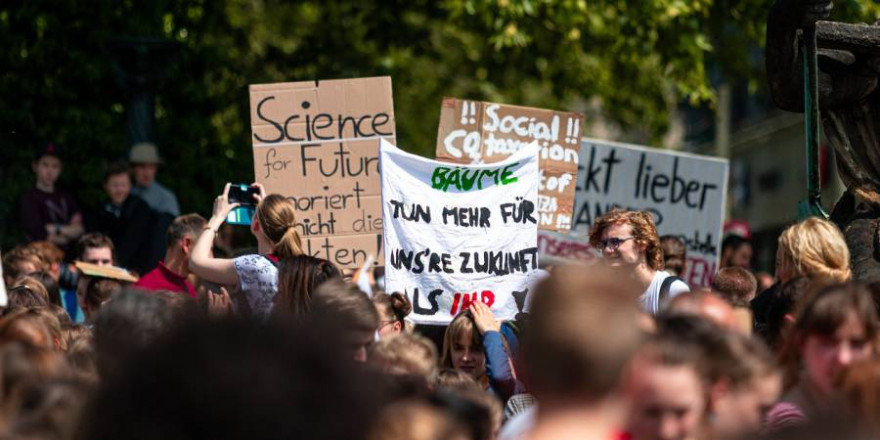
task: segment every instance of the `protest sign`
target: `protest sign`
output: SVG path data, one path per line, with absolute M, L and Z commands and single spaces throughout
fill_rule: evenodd
M 537 145 L 525 148 L 502 161 L 489 165 L 458 166 L 422 158 L 402 151 L 383 140 L 380 151 L 386 258 L 385 281 L 386 290 L 404 292 L 413 303 L 412 319 L 419 324 L 445 324 L 475 301 L 485 302 L 499 320 L 509 319 L 523 309 L 530 282 L 537 270 L 537 204 L 539 177 Z
M 297 216 L 296 227 L 302 238 L 305 252 L 310 255 L 326 259 L 343 268 L 358 268 L 372 254 L 382 263 L 382 222 L 378 165 L 378 141 L 382 137 L 395 141 L 395 125 L 390 77 L 250 85 L 250 96 L 253 150 L 256 181 L 264 185 L 268 193 L 277 193 L 288 197 L 295 204 Z
M 549 264 L 560 264 L 580 262 L 581 263 L 593 260 L 597 257 L 598 253 L 590 244 L 587 234 L 582 232 L 565 234 L 551 231 L 539 231 L 537 244 L 538 248 L 539 259 L 542 266 Z
M 505 159 L 535 141 L 540 148 L 540 180 L 538 204 L 539 229 L 563 232 L 570 230 L 575 191 L 574 181 L 577 177 L 579 139 L 584 116 L 579 114 L 492 103 L 445 98 L 442 104 L 436 151 L 437 160 L 462 164 L 491 164 Z
M 78 261 L 75 261 L 74 263 L 78 272 L 86 276 L 97 278 L 107 278 L 132 283 L 138 281 L 138 277 L 132 274 L 123 268 L 115 266 L 105 266 Z
M 684 240 L 687 250 L 687 271 L 682 278 L 692 287 L 708 287 L 717 268 L 726 197 L 729 160 L 584 138 L 582 143 L 574 223 L 574 230 L 586 233 L 596 218 L 614 208 L 648 211 L 653 215 L 660 235 L 676 235 Z

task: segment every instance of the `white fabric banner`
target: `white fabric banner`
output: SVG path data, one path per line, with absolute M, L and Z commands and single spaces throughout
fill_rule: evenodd
M 708 287 L 717 269 L 726 200 L 729 164 L 727 159 L 704 156 L 599 140 L 584 138 L 581 145 L 580 162 L 573 227 L 576 232 L 586 234 L 595 219 L 613 208 L 648 211 L 653 215 L 659 235 L 676 235 L 685 242 L 687 249 L 687 269 L 682 278 L 692 287 Z
M 407 153 L 383 140 L 380 146 L 380 162 L 385 243 L 385 290 L 405 293 L 413 303 L 412 321 L 422 324 L 445 324 L 475 301 L 487 303 L 498 320 L 510 319 L 523 308 L 530 284 L 538 269 L 536 208 L 540 176 L 538 166 L 538 145 L 532 145 L 502 161 L 487 165 L 459 165 L 430 160 Z

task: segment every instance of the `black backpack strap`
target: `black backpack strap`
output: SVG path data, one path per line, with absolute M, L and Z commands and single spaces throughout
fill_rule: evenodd
M 669 291 L 673 282 L 680 281 L 684 283 L 684 281 L 682 278 L 675 276 L 669 276 L 663 280 L 659 291 L 658 298 L 658 310 L 663 308 L 669 296 Z

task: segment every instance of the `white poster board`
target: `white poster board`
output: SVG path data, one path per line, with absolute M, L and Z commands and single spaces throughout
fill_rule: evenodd
M 581 146 L 573 229 L 586 234 L 595 219 L 613 208 L 649 211 L 654 217 L 659 235 L 676 235 L 683 239 L 687 248 L 687 270 L 682 278 L 693 288 L 709 286 L 717 268 L 726 200 L 729 164 L 728 160 L 633 145 L 583 138 Z
M 385 289 L 405 293 L 413 303 L 412 320 L 420 324 L 445 324 L 475 301 L 487 303 L 498 320 L 512 319 L 523 308 L 529 286 L 538 269 L 537 240 L 537 203 L 539 180 L 538 145 L 532 145 L 499 162 L 481 165 L 459 165 L 430 160 L 407 153 L 383 140 L 380 146 L 380 159 L 385 245 Z

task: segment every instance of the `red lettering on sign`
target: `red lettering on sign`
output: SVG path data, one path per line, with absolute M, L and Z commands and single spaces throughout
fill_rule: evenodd
M 693 289 L 712 286 L 710 285 L 716 271 L 716 263 L 711 263 L 707 260 L 702 258 L 687 257 L 687 269 L 686 273 L 683 277 L 691 288 Z
M 490 307 L 494 304 L 495 296 L 493 292 L 488 290 L 480 291 L 478 298 L 478 292 L 476 291 L 469 293 L 462 293 L 456 292 L 453 297 L 453 302 L 449 313 L 453 316 L 468 309 L 471 304 L 479 300 Z

